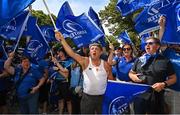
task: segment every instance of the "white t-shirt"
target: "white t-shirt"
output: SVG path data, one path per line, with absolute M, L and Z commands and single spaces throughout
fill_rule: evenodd
M 105 92 L 107 84 L 107 73 L 104 67 L 104 62 L 102 59 L 99 66 L 93 66 L 92 63 L 91 58 L 89 58 L 89 63 L 88 67 L 84 70 L 83 71 L 84 82 L 83 83 L 83 92 L 90 95 L 103 95 Z

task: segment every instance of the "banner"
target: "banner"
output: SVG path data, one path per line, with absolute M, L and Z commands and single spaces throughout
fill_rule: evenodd
M 0 36 L 8 40 L 12 40 L 17 41 L 18 37 L 19 39 L 20 33 L 21 33 L 23 32 L 27 23 L 30 13 L 27 11 L 25 11 L 23 12 L 15 18 L 14 18 L 8 23 L 2 26 L 0 26 Z
M 116 3 L 116 8 L 117 8 L 120 13 L 121 11 L 122 16 L 126 16 L 131 13 L 132 13 L 137 10 L 141 8 L 142 8 L 148 4 L 149 4 L 154 0 L 118 0 L 117 5 Z
M 112 81 L 109 80 L 107 86 L 103 102 L 103 114 L 121 114 L 125 111 L 128 106 L 138 94 L 140 94 L 145 92 L 151 87 L 148 85 L 138 84 L 126 82 Z
M 43 34 L 47 41 L 48 42 L 50 42 L 57 41 L 55 37 L 54 27 L 52 26 L 46 25 L 42 25 L 44 26 L 40 26 L 40 28 Z
M 56 25 L 60 32 L 66 37 L 70 37 L 77 46 L 78 47 L 87 46 L 87 45 L 96 41 L 98 41 L 98 39 L 104 36 L 104 34 L 90 18 L 84 14 L 83 14 L 79 16 L 75 16 L 70 13 L 71 10 L 68 9 L 70 9 L 69 7 L 65 8 L 64 3 L 63 6 L 61 8 L 56 21 Z
M 119 34 L 121 35 L 117 36 L 119 37 L 117 38 L 121 40 L 125 43 L 131 44 L 132 42 L 127 32 L 128 31 L 125 31 Z
M 159 26 L 158 21 L 161 15 L 163 15 L 159 12 L 162 8 L 166 8 L 171 7 L 172 4 L 174 0 L 157 0 L 153 2 L 146 7 L 144 9 L 135 19 L 136 20 L 134 20 L 136 24 L 135 23 L 135 28 L 137 32 L 138 32 L 140 36 L 144 34 L 149 33 L 151 32 L 159 29 Z
M 0 3 L 0 26 L 1 26 L 7 23 L 15 17 L 27 7 L 35 1 L 36 0 L 1 0 Z
M 44 37 L 40 29 L 37 24 L 37 19 L 34 17 L 30 17 L 27 24 L 27 32 L 26 30 L 25 35 L 27 35 L 31 36 L 31 38 L 27 45 L 27 46 L 24 51 L 24 54 L 30 58 L 31 62 L 36 63 L 37 63 L 38 60 L 43 59 L 49 50 L 50 49 L 48 43 L 46 42 Z

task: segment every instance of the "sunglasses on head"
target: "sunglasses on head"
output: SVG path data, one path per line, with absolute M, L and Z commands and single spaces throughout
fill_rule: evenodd
M 126 50 L 128 51 L 132 49 L 130 48 L 123 48 L 123 51 L 127 51 Z
M 145 45 L 152 45 L 158 43 L 156 42 L 146 42 Z

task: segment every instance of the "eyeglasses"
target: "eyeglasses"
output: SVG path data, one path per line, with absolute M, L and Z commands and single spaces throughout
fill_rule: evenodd
M 152 45 L 158 43 L 156 42 L 146 42 L 145 45 Z
M 132 49 L 130 48 L 123 48 L 123 51 L 127 51 L 126 50 L 128 51 Z

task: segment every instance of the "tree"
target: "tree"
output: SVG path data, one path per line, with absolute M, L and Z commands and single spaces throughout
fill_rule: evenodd
M 41 25 L 53 25 L 51 20 L 50 19 L 49 15 L 45 14 L 42 10 L 35 10 L 37 11 L 33 10 L 32 11 L 32 15 L 38 18 L 38 23 L 39 27 Z M 57 17 L 55 15 L 51 14 L 54 20 L 56 20 Z
M 118 35 L 122 32 L 126 30 L 127 30 L 129 35 L 131 39 L 137 48 L 138 45 L 139 47 L 140 41 L 136 32 L 134 28 L 134 24 L 135 25 L 133 21 L 134 17 L 140 12 L 140 10 L 134 13 L 129 15 L 126 17 L 122 17 L 120 13 L 116 9 L 117 0 L 110 0 L 110 2 L 106 7 L 105 5 L 105 9 L 100 11 L 99 14 L 100 17 L 103 24 L 104 22 L 105 26 L 106 27 L 107 27 L 110 32 L 116 39 Z M 111 37 L 110 38 L 111 40 Z

